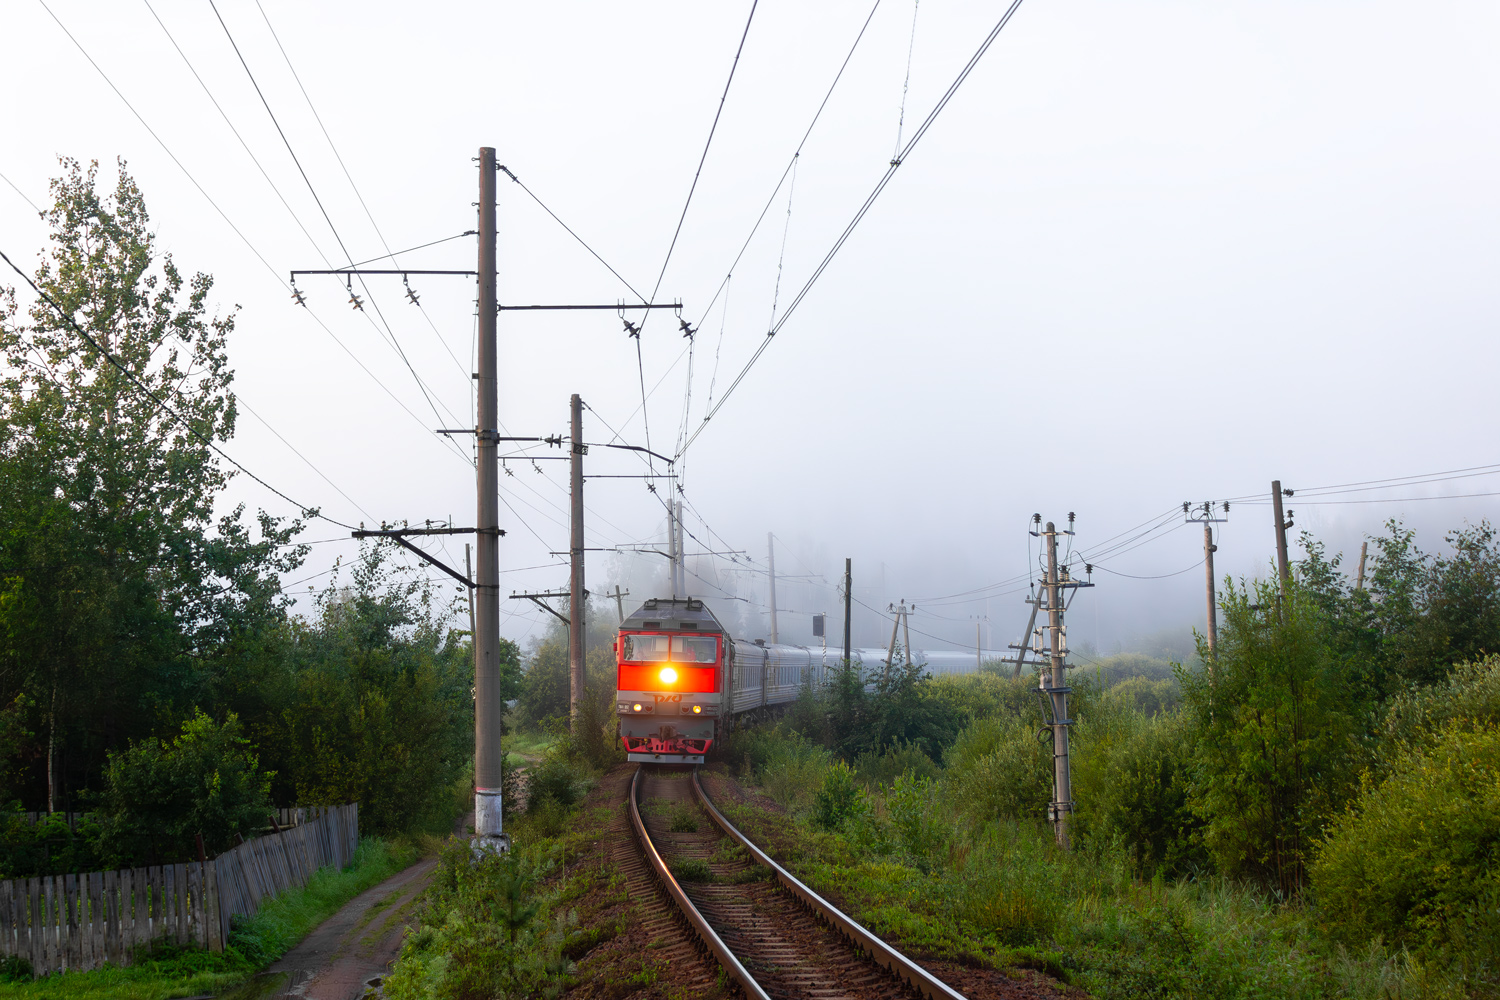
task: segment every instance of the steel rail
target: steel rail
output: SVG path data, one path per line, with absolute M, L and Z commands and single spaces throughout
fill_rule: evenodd
M 686 918 L 690 926 L 724 968 L 741 986 L 749 1000 L 772 1000 L 708 923 L 672 875 L 650 837 L 639 811 L 637 801 L 642 768 L 638 767 L 631 781 L 629 803 L 632 825 L 643 852 L 660 879 L 667 892 Z
M 754 860 L 772 870 L 782 885 L 819 917 L 841 933 L 876 964 L 884 967 L 932 1000 L 967 1000 L 964 996 L 934 977 L 920 966 L 888 945 L 813 891 L 743 835 L 715 806 L 701 787 L 697 769 L 692 773 L 692 785 L 695 795 L 718 827 L 728 836 L 746 849 Z

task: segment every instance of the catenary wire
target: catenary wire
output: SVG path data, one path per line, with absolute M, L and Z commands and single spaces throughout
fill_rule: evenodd
M 136 119 L 231 230 L 285 291 L 291 289 L 260 251 L 234 222 L 135 107 L 44 0 L 38 2 Z M 426 431 L 431 430 L 387 385 L 374 374 L 357 354 L 349 348 L 310 307 L 306 310 L 314 321 L 407 415 Z
M 714 117 L 687 196 L 650 297 L 645 301 L 654 302 L 659 292 L 679 238 L 712 144 L 758 5 L 758 0 L 753 1 Z M 644 382 L 643 361 L 641 355 L 641 333 L 648 323 L 651 313 L 647 310 L 633 336 L 636 340 L 642 397 L 641 410 L 647 450 L 651 450 L 651 436 L 649 426 L 649 412 Z
M 682 450 L 687 451 L 769 346 L 779 331 L 791 317 L 873 205 L 902 164 L 925 135 L 1018 9 L 1023 0 L 1013 0 L 994 27 L 897 156 L 891 162 L 877 184 L 804 284 L 775 325 L 767 334 L 717 402 L 704 416 Z
M 354 526 L 324 515 L 317 509 L 298 502 L 252 471 L 230 455 L 220 446 L 193 427 L 191 423 L 157 395 L 120 361 L 80 326 L 65 309 L 43 290 L 0 249 L 0 256 L 22 279 L 44 301 L 81 337 L 159 408 L 179 423 L 185 430 L 263 487 L 303 512 L 305 516 L 314 516 L 340 527 L 354 530 Z
M 42 209 L 41 209 L 13 182 L 4 174 L 0 172 L 0 179 L 2 179 L 24 200 L 40 215 L 44 214 Z
M 262 90 L 214 0 L 209 0 L 209 4 L 220 24 L 251 84 L 284 144 L 307 188 L 351 268 L 354 259 L 333 221 Z M 387 335 L 389 342 L 407 368 L 440 423 L 442 418 L 427 386 L 415 370 L 364 278 L 360 276 L 361 285 Z M 445 444 L 461 456 L 466 462 L 470 461 L 452 440 L 442 438 Z M 459 418 L 449 410 L 449 416 L 455 420 Z

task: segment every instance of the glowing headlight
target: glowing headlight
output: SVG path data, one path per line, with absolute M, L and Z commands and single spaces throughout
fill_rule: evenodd
M 695 714 L 701 714 L 702 710 L 702 705 L 692 705 L 692 712 Z
M 663 683 L 668 684 L 675 683 L 678 679 L 678 674 L 676 670 L 670 667 L 660 670 L 659 677 Z
M 632 711 L 638 712 L 642 710 L 642 706 L 639 702 L 632 705 Z

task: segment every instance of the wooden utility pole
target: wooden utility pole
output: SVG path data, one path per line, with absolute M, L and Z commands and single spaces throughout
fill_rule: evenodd
M 1209 668 L 1212 672 L 1212 663 L 1216 654 L 1217 633 L 1216 622 L 1216 587 L 1213 555 L 1218 550 L 1213 541 L 1213 531 L 1211 523 L 1204 521 L 1204 554 L 1206 574 L 1207 618 L 1207 641 L 1210 660 Z
M 623 624 L 625 617 L 623 613 L 623 596 L 628 596 L 629 592 L 623 592 L 618 584 L 617 584 L 612 595 L 616 601 L 617 605 L 617 610 L 620 624 Z
M 1059 534 L 1073 535 L 1074 514 L 1069 513 L 1069 529 L 1060 533 L 1052 522 L 1047 522 L 1045 529 L 1032 533 L 1045 539 L 1047 554 L 1047 571 L 1041 583 L 1046 596 L 1049 616 L 1047 652 L 1051 668 L 1040 672 L 1039 689 L 1050 698 L 1051 719 L 1049 723 L 1053 735 L 1054 789 L 1053 799 L 1048 808 L 1049 821 L 1053 822 L 1058 845 L 1064 849 L 1070 848 L 1068 815 L 1075 809 L 1071 793 L 1069 749 L 1069 731 L 1072 721 L 1068 716 L 1067 695 L 1070 691 L 1065 678 L 1067 647 L 1064 621 L 1065 603 L 1062 596 L 1063 590 L 1092 587 L 1092 582 L 1072 580 L 1066 566 L 1059 567 L 1057 555 L 1057 538 Z M 1040 515 L 1034 515 L 1033 519 L 1040 527 Z
M 1368 540 L 1362 542 L 1357 574 L 1356 590 L 1363 590 L 1364 586 Z
M 581 426 L 582 403 L 579 394 L 573 394 L 570 401 L 571 413 L 570 486 L 571 514 L 569 644 L 570 670 L 570 727 L 576 733 L 579 709 L 585 685 L 586 645 L 586 612 L 583 477 L 583 457 L 586 452 Z
M 846 565 L 844 583 L 844 629 L 843 658 L 845 667 L 850 666 L 852 661 L 851 628 L 852 594 L 852 559 L 846 557 Z
M 483 849 L 508 850 L 510 840 L 503 834 L 501 723 L 503 709 L 499 679 L 498 442 L 496 243 L 496 161 L 494 148 L 479 149 L 478 330 L 476 386 L 477 402 L 477 507 L 476 536 L 477 554 L 475 652 L 475 845 Z
M 768 567 L 769 589 L 770 619 L 770 640 L 773 645 L 779 642 L 777 617 L 776 576 L 774 564 L 774 535 L 768 531 Z
M 1051 674 L 1043 687 L 1051 699 L 1054 760 L 1054 796 L 1049 808 L 1049 818 L 1054 822 L 1057 844 L 1064 849 L 1070 848 L 1067 816 L 1072 809 L 1069 752 L 1069 725 L 1065 671 L 1065 656 L 1063 614 L 1057 558 L 1057 532 L 1053 522 L 1047 522 L 1044 534 L 1047 547 L 1047 574 L 1045 580 L 1049 609 L 1049 618 Z
M 1278 564 L 1283 602 L 1285 603 L 1287 596 L 1287 590 L 1291 577 L 1286 536 L 1286 531 L 1289 526 L 1284 515 L 1282 499 L 1283 495 L 1280 480 L 1272 481 L 1271 486 L 1275 524 Z

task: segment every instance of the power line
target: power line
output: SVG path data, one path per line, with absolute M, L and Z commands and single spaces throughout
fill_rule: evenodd
M 43 210 L 38 207 L 18 186 L 2 173 L 0 173 L 0 179 L 4 179 L 7 184 L 40 215 L 43 214 Z
M 644 303 L 651 301 L 637 291 L 631 283 L 627 280 L 549 207 L 506 166 L 498 167 L 533 200 L 545 212 L 555 221 L 633 294 Z
M 759 1 L 753 0 L 735 55 L 689 191 L 651 295 L 646 301 L 654 302 L 659 291 L 680 235 L 727 99 Z M 641 407 L 647 449 L 651 449 L 651 438 L 649 428 L 649 414 L 644 386 L 643 363 L 641 359 L 640 332 L 651 317 L 648 311 L 641 321 L 640 327 L 632 332 L 637 342 L 638 365 L 642 366 L 641 375 L 642 402 Z
M 386 251 L 385 256 L 395 262 L 396 254 L 392 252 L 383 234 L 344 161 L 304 85 L 270 20 L 259 0 L 256 0 L 257 7 L 290 72 L 331 150 L 350 186 L 366 215 L 377 237 Z M 413 298 L 414 302 L 437 339 L 458 366 L 460 371 L 469 387 L 469 392 L 472 407 L 473 388 L 472 381 L 468 378 L 470 371 L 459 364 L 451 349 L 439 331 L 430 316 L 420 302 Z M 478 235 L 472 231 L 462 235 Z M 385 259 L 377 256 L 374 260 Z M 372 295 L 371 302 L 375 304 Z M 377 313 L 380 310 L 376 305 Z M 403 253 L 412 251 L 399 251 Z M 366 285 L 362 280 L 362 286 Z M 436 244 L 425 244 L 428 246 Z
M 295 500 L 253 472 L 226 452 L 220 446 L 193 427 L 189 421 L 159 397 L 119 360 L 101 345 L 88 333 L 49 295 L 44 291 L 1 250 L 0 256 L 27 284 L 44 301 L 81 337 L 155 404 L 160 409 L 175 419 L 189 433 L 259 484 L 303 512 L 304 516 L 317 517 L 343 528 L 354 530 L 354 526 L 339 521 Z
M 231 32 L 218 9 L 215 0 L 208 0 L 237 57 L 323 217 L 350 266 L 353 267 L 353 256 L 347 247 L 265 96 Z M 415 370 L 362 275 L 361 284 L 389 338 L 390 343 L 408 369 L 438 420 L 442 419 L 427 387 Z M 445 444 L 458 451 L 457 446 L 444 437 Z M 455 421 L 459 418 L 449 410 L 449 414 Z
M 44 0 L 38 0 L 39 3 L 135 118 L 252 254 L 284 289 L 290 288 L 259 250 L 239 228 L 115 84 Z M 308 314 L 353 361 L 403 410 L 425 430 L 430 430 L 391 389 L 372 372 L 358 355 L 347 346 L 318 315 L 308 308 Z
M 789 319 L 876 201 L 901 165 L 921 140 L 1004 28 L 1020 5 L 1021 0 L 1012 0 L 1011 4 L 900 152 L 892 161 L 875 187 L 802 287 L 778 322 L 771 329 L 719 400 L 706 414 L 677 456 L 681 456 L 692 444 L 763 354 L 779 331 Z

